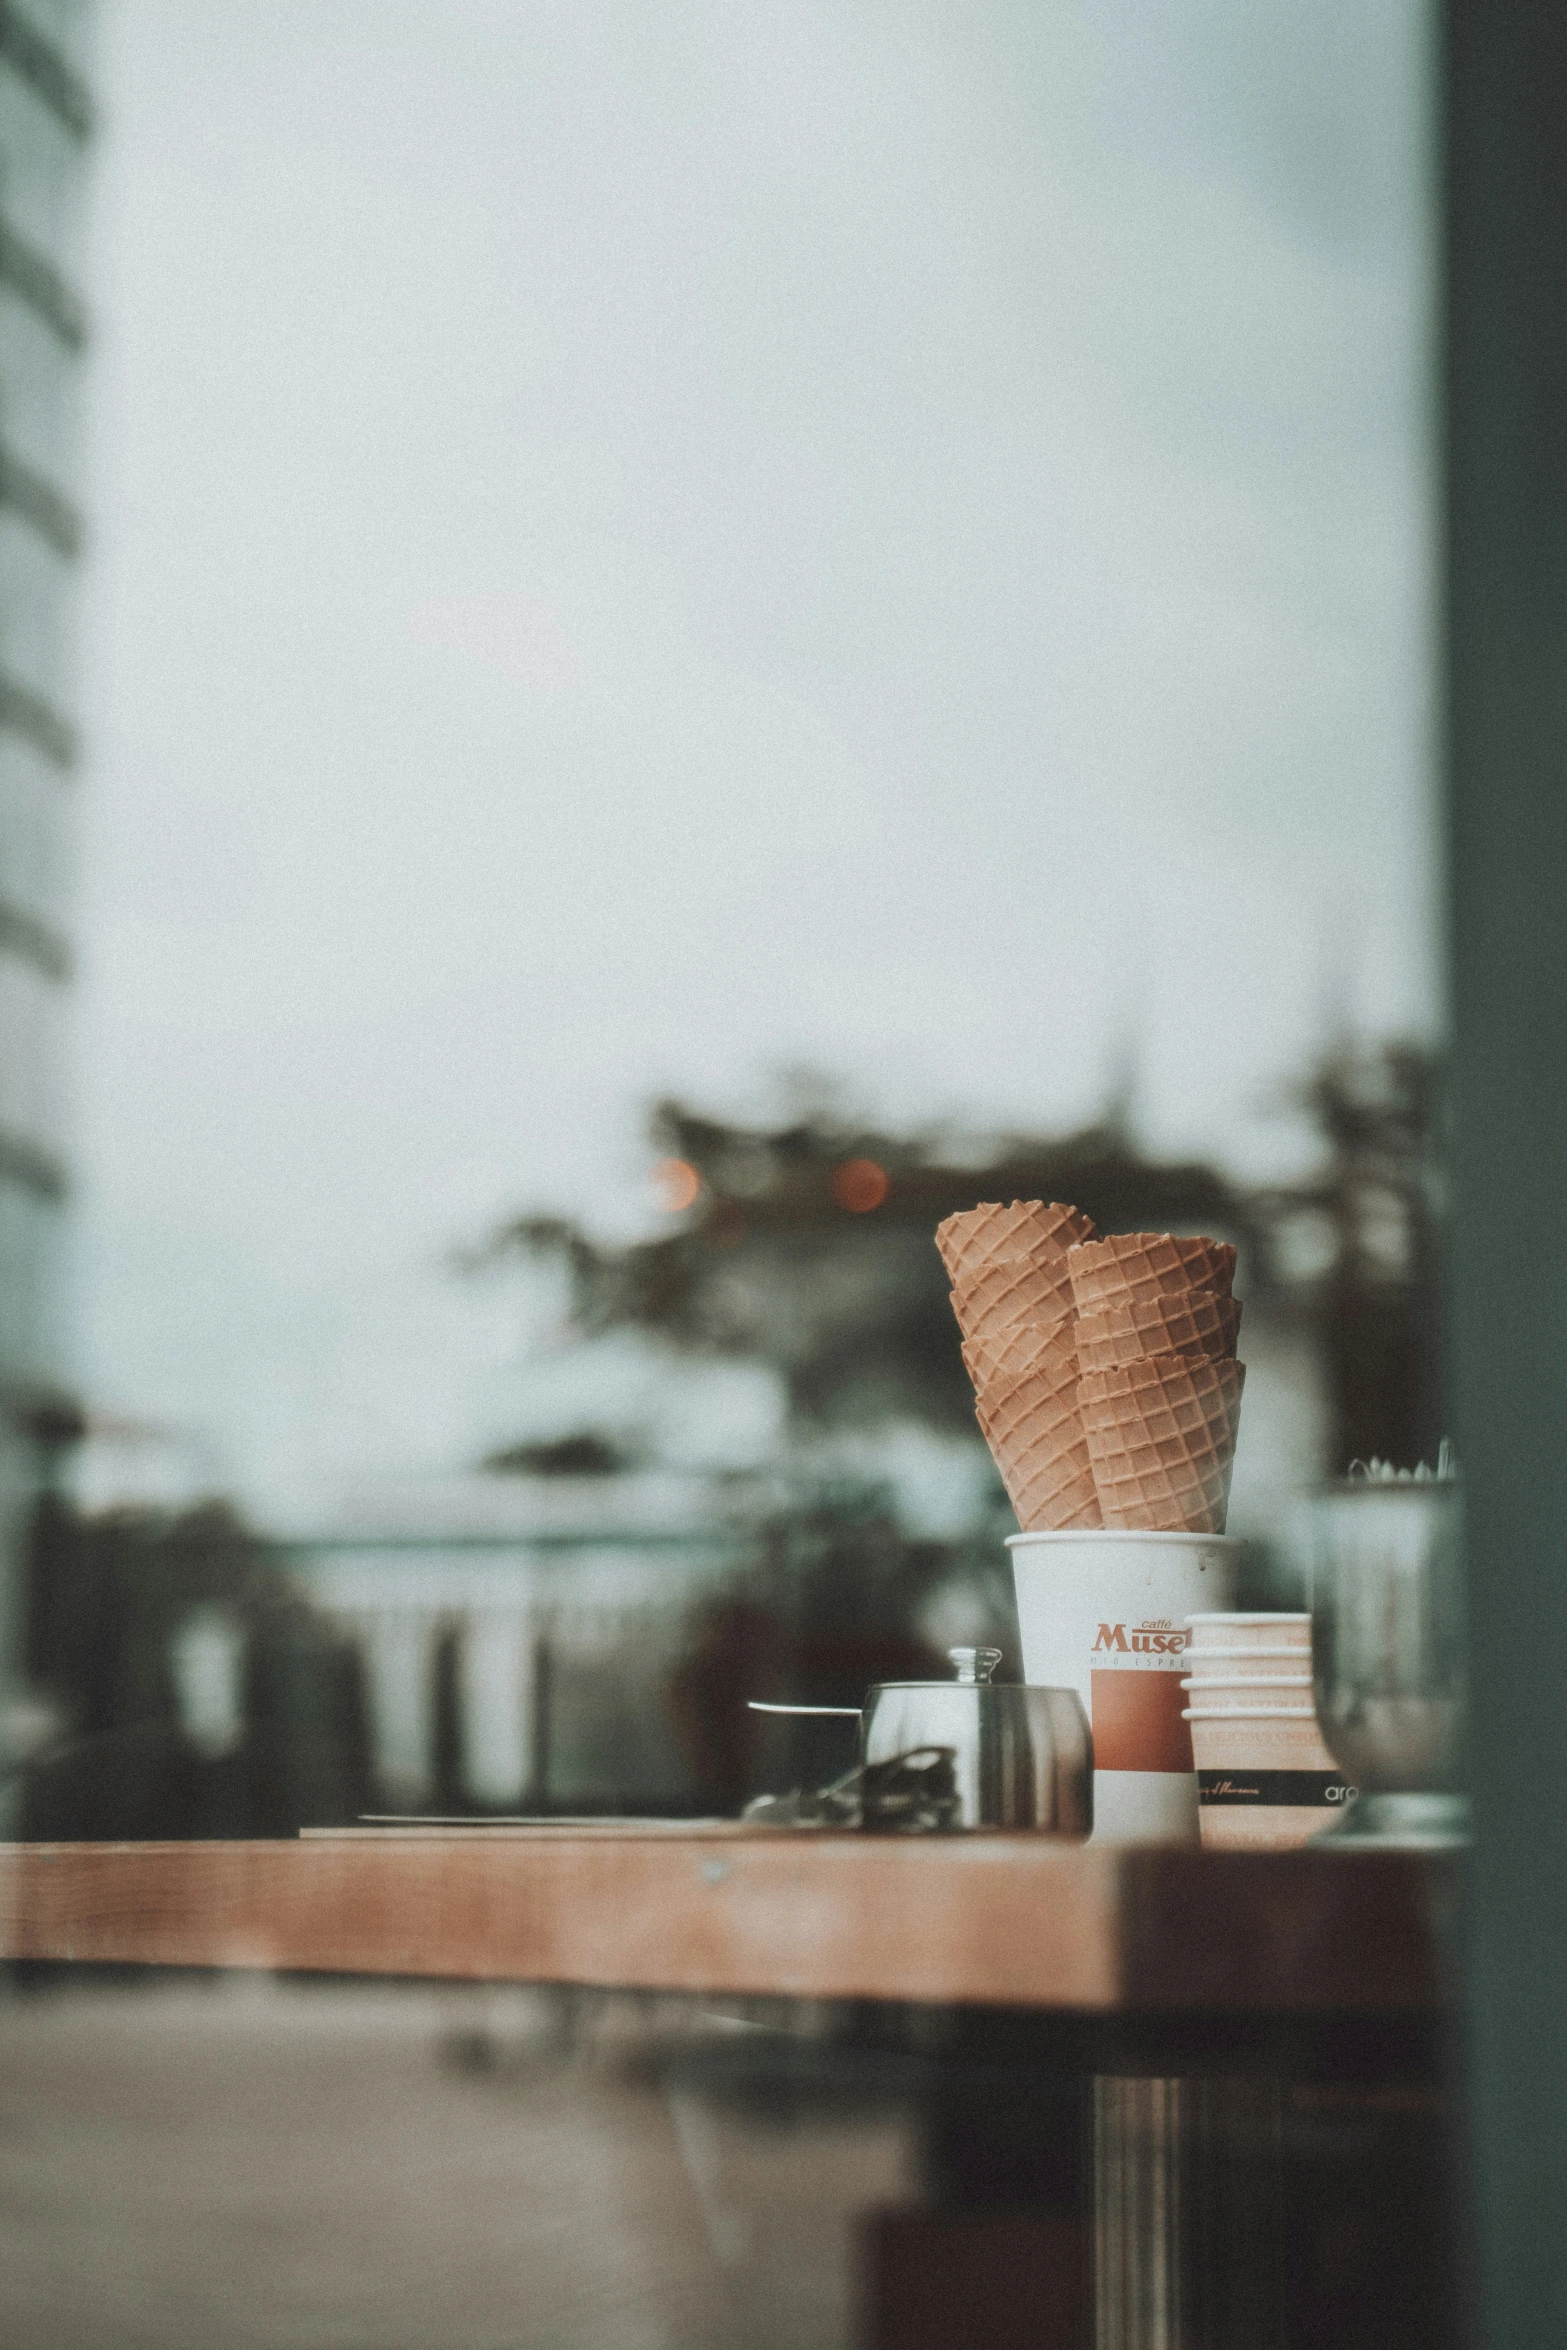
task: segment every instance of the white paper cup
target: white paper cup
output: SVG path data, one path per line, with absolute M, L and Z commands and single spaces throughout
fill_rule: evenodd
M 1094 1839 L 1193 1843 L 1198 1840 L 1197 1783 L 1180 1679 L 1187 1668 L 1189 1615 L 1232 1599 L 1242 1544 L 1236 1537 L 1109 1530 L 1024 1534 L 1010 1538 L 1025 1679 L 1032 1683 L 1076 1688 L 1091 1721 L 1095 1745 Z
M 1187 1712 L 1199 1782 L 1201 1840 L 1205 1848 L 1292 1849 L 1306 1843 L 1328 1825 L 1356 1791 L 1326 1751 L 1312 1703 L 1276 1703 L 1241 1706 L 1194 1695 Z

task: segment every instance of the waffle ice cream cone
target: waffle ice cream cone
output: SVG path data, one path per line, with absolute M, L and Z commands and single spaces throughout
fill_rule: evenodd
M 1075 1395 L 1104 1526 L 1115 1529 L 1219 1534 L 1224 1531 L 1245 1369 L 1238 1361 L 1173 1354 L 1081 1373 Z
M 1208 1291 L 1186 1290 L 1140 1299 L 1129 1299 L 1078 1315 L 1075 1326 L 1080 1369 L 1101 1369 L 1163 1354 L 1201 1355 L 1218 1360 L 1235 1354 L 1241 1311 L 1240 1301 Z
M 1092 1219 L 1063 1203 L 1018 1200 L 1007 1204 L 985 1203 L 948 1217 L 936 1228 L 936 1243 L 955 1291 L 966 1284 L 985 1265 L 1000 1259 L 1032 1258 L 1049 1259 L 1061 1256 L 1069 1246 L 1096 1236 Z
M 1120 1234 L 1076 1244 L 1069 1250 L 1068 1267 L 1076 1311 L 1081 1315 L 1095 1314 L 1111 1306 L 1142 1303 L 1157 1296 L 1192 1291 L 1229 1296 L 1237 1255 L 1232 1245 L 1205 1238 L 1142 1233 Z
M 1077 1406 L 1077 1379 L 1037 1370 L 1021 1378 L 985 1387 L 981 1392 L 981 1425 L 1024 1533 L 1099 1527 L 1102 1522 L 1094 1475 Z
M 1092 1471 L 1076 1406 L 1078 1367 L 1068 1249 L 1095 1235 L 1091 1219 L 1063 1203 L 987 1203 L 943 1221 L 936 1240 L 951 1278 L 954 1310 L 964 1337 L 963 1356 L 975 1385 L 977 1416 L 1024 1531 L 1056 1531 L 1101 1525 Z

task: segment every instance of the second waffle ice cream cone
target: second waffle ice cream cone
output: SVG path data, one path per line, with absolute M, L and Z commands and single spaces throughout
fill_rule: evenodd
M 1203 1355 L 1217 1360 L 1235 1353 L 1242 1308 L 1238 1300 L 1201 1290 L 1184 1290 L 1141 1299 L 1127 1299 L 1078 1315 L 1075 1326 L 1080 1369 L 1100 1369 L 1163 1354 Z
M 1116 1529 L 1217 1534 L 1224 1532 L 1245 1368 L 1238 1361 L 1172 1354 L 1081 1373 L 1075 1397 L 1104 1526 Z
M 1077 1244 L 1069 1251 L 1068 1266 L 1076 1310 L 1081 1315 L 1095 1314 L 1111 1306 L 1141 1303 L 1162 1295 L 1192 1291 L 1229 1296 L 1237 1253 L 1232 1245 L 1207 1239 L 1152 1233 L 1117 1234 Z

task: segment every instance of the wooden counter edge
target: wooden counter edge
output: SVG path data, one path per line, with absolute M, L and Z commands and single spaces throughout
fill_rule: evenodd
M 496 1838 L 316 1839 L 279 1843 L 0 1846 L 0 1958 L 461 1977 L 756 1995 L 1112 2007 L 1117 1998 L 1117 1869 L 1107 1855 L 1026 1838 L 944 1840 L 770 1835 L 729 1839 L 544 1832 Z
M 838 1836 L 568 1833 L 557 1828 L 497 1835 L 248 1843 L 0 1846 L 0 1958 L 511 1980 L 707 1993 L 1020 2006 L 1080 2013 L 1431 2011 L 1446 2000 L 1443 1949 L 1452 1905 L 1452 1875 L 1413 1856 L 1224 1855 L 1058 1844 L 1040 1838 L 878 1839 Z

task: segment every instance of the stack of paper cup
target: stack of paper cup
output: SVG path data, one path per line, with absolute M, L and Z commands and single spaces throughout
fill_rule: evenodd
M 1280 1613 L 1214 1614 L 1190 1615 L 1189 1674 L 1183 1682 L 1197 1774 L 1201 1838 L 1205 1847 L 1291 1848 L 1308 1842 L 1356 1792 L 1339 1771 L 1321 1738 L 1314 1701 L 1310 1615 Z

